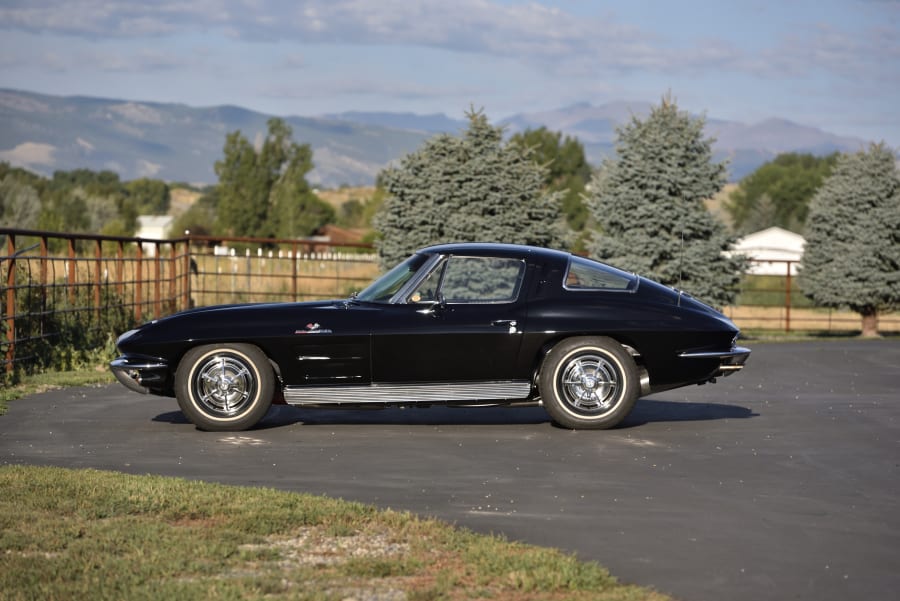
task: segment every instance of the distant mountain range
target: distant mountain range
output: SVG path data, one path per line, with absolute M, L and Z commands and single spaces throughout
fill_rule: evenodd
M 184 105 L 83 97 L 60 97 L 0 88 L 0 160 L 47 175 L 56 170 L 87 169 L 116 171 L 123 180 L 147 177 L 198 184 L 215 183 L 214 163 L 221 158 L 226 134 L 239 129 L 251 142 L 262 138 L 269 115 L 229 105 L 199 108 Z M 308 179 L 318 186 L 369 185 L 386 165 L 417 149 L 429 137 L 442 132 L 457 134 L 466 128 L 468 122 L 441 114 L 425 115 L 384 112 L 347 112 L 313 117 L 283 117 L 293 129 L 295 141 L 312 146 L 315 169 Z M 707 118 L 706 133 L 715 139 L 716 159 L 729 159 L 730 179 L 738 180 L 781 152 L 807 152 L 820 155 L 836 151 L 855 151 L 865 146 L 865 140 L 839 136 L 781 119 L 771 119 L 751 125 Z M 598 166 L 604 157 L 612 155 L 617 128 L 634 116 L 645 117 L 652 105 L 639 102 L 614 102 L 601 105 L 578 104 L 546 112 L 518 114 L 498 122 L 509 134 L 542 126 L 580 139 L 591 163 Z

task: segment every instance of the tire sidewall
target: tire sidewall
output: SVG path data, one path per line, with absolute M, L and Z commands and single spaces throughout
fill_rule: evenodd
M 225 344 L 205 345 L 189 350 L 182 359 L 175 374 L 175 391 L 179 406 L 188 419 L 200 429 L 210 431 L 229 431 L 244 430 L 252 427 L 265 416 L 270 407 L 274 391 L 274 375 L 265 355 L 259 348 L 251 344 Z M 255 390 L 253 397 L 247 406 L 239 413 L 232 416 L 222 416 L 211 413 L 195 395 L 194 380 L 198 371 L 211 356 L 226 354 L 241 360 L 251 372 Z
M 614 427 L 631 411 L 639 395 L 640 387 L 637 368 L 631 355 L 615 340 L 605 337 L 577 337 L 564 340 L 553 347 L 544 360 L 540 376 L 540 391 L 544 407 L 556 423 L 564 427 L 574 429 L 604 429 Z M 619 380 L 617 393 L 612 407 L 604 412 L 592 416 L 576 410 L 568 403 L 561 389 L 560 377 L 570 361 L 580 355 L 598 355 L 611 364 Z

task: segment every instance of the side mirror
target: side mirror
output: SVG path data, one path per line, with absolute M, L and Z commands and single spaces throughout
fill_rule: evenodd
M 424 308 L 417 310 L 417 313 L 425 315 L 431 315 L 435 317 L 439 316 L 447 307 L 445 297 L 442 292 L 438 292 L 436 296 L 436 300 Z

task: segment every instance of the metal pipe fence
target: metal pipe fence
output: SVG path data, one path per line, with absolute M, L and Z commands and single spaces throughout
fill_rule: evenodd
M 11 374 L 17 367 L 38 365 L 41 353 L 49 353 L 53 346 L 77 343 L 90 344 L 142 322 L 196 306 L 243 302 L 278 302 L 347 296 L 363 287 L 378 274 L 377 261 L 370 244 L 337 244 L 321 241 L 195 236 L 162 240 L 0 228 L 0 242 L 7 252 L 0 256 L 0 272 L 5 276 L 0 291 L 0 373 Z
M 332 244 L 326 241 L 256 238 L 228 238 L 190 235 L 177 239 L 157 240 L 85 234 L 71 234 L 0 228 L 0 241 L 7 253 L 0 256 L 0 273 L 3 277 L 0 293 L 0 374 L 34 362 L 39 349 L 56 344 L 73 344 L 73 337 L 92 345 L 96 340 L 84 336 L 119 333 L 131 325 L 196 306 L 245 302 L 277 302 L 346 297 L 365 286 L 380 273 L 371 244 Z M 744 276 L 737 302 L 723 311 L 744 330 L 844 332 L 860 329 L 860 318 L 856 313 L 814 307 L 796 286 L 796 261 L 757 261 L 755 267 L 768 267 L 767 275 L 751 272 Z M 880 315 L 878 328 L 885 332 L 900 332 L 900 315 Z

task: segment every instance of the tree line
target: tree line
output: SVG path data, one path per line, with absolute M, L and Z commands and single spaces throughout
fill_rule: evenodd
M 723 204 L 732 229 L 712 216 L 703 203 L 724 189 L 727 164 L 713 160 L 712 140 L 703 136 L 704 120 L 682 112 L 668 96 L 643 119 L 635 116 L 617 130 L 615 153 L 594 170 L 587 162 L 581 143 L 541 127 L 508 137 L 480 111 L 468 112 L 468 128 L 458 135 L 438 134 L 378 175 L 375 195 L 363 204 L 355 200 L 339 213 L 318 197 L 306 179 L 314 164 L 310 145 L 294 142 L 292 129 L 281 119 L 272 118 L 263 141 L 253 145 L 240 130 L 227 134 L 221 159 L 214 166 L 219 180 L 177 220 L 172 230 L 214 235 L 293 238 L 308 236 L 324 224 L 343 220 L 374 225 L 376 247 L 385 266 L 401 259 L 420 246 L 447 241 L 496 241 L 572 249 L 688 291 L 717 307 L 733 302 L 744 260 L 724 254 L 738 235 L 775 224 L 807 235 L 808 244 L 800 282 L 805 293 L 822 306 L 848 306 L 864 315 L 864 332 L 873 333 L 878 312 L 896 309 L 900 301 L 900 212 L 896 155 L 882 143 L 854 154 L 819 157 L 795 153 L 780 155 L 741 181 Z M 171 184 L 149 178 L 122 183 L 114 172 L 58 171 L 49 179 L 0 163 L 0 213 L 3 225 L 20 228 L 133 235 L 138 215 L 167 213 Z

